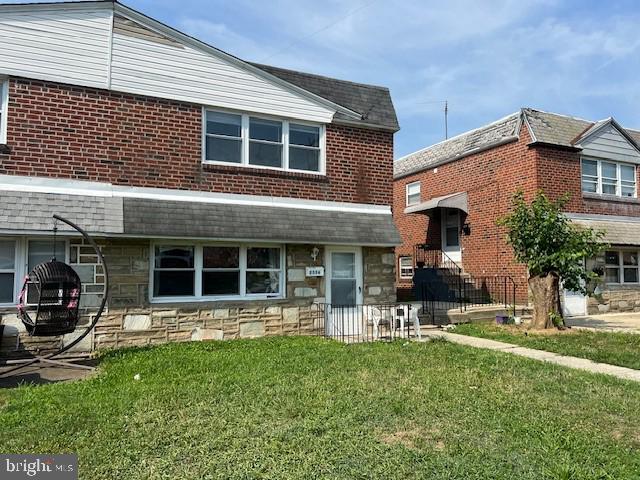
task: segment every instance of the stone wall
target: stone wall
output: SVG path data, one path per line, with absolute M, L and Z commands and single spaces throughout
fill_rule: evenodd
M 593 314 L 615 312 L 640 312 L 640 286 L 636 285 L 606 285 L 601 292 L 590 296 L 588 299 L 588 313 Z
M 286 249 L 286 299 L 250 301 L 221 301 L 201 303 L 150 304 L 148 299 L 149 277 L 149 240 L 109 240 L 99 241 L 109 268 L 111 284 L 107 309 L 93 332 L 75 348 L 74 352 L 181 341 L 217 340 L 278 335 L 311 335 L 321 331 L 323 320 L 315 304 L 325 300 L 326 282 L 325 277 L 305 277 L 305 267 L 324 265 L 324 248 L 320 245 L 288 245 Z M 104 283 L 103 271 L 91 247 L 77 239 L 70 242 L 70 263 L 79 274 L 83 283 L 81 302 L 82 312 L 81 325 L 89 325 L 101 300 Z M 389 303 L 395 301 L 395 264 L 393 248 L 365 248 L 363 250 L 365 303 Z M 75 339 L 78 333 L 52 338 L 29 337 L 13 309 L 0 310 L 0 322 L 5 328 L 0 354 L 14 356 L 23 355 L 27 352 L 38 354 L 53 351 Z

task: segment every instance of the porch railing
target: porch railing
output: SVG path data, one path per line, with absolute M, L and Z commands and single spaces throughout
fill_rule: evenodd
M 349 343 L 368 342 L 379 340 L 385 340 L 389 341 L 401 338 L 412 338 L 420 336 L 418 317 L 418 306 L 397 303 L 375 304 L 340 305 L 324 303 L 315 303 L 312 309 L 315 331 L 317 335 Z

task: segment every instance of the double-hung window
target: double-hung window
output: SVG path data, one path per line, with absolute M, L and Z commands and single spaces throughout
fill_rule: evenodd
M 585 192 L 612 195 L 623 197 L 636 197 L 636 169 L 635 165 L 590 158 L 584 158 L 581 160 L 582 170 L 582 191 Z
M 9 87 L 8 80 L 0 78 L 0 144 L 6 144 L 7 140 L 8 107 L 8 91 Z
M 419 181 L 417 182 L 410 183 L 406 185 L 406 206 L 416 205 L 420 203 L 421 195 L 421 186 Z
M 312 173 L 324 173 L 324 140 L 325 130 L 323 126 L 288 121 L 212 110 L 205 110 L 203 117 L 203 163 L 209 163 L 235 165 L 257 168 L 263 168 Z
M 609 250 L 605 252 L 605 283 L 612 283 L 637 284 L 640 280 L 639 264 L 638 260 L 639 256 L 639 252 L 634 250 Z
M 15 240 L 8 240 L 0 239 L 0 304 L 10 304 L 14 302 L 15 298 L 16 265 L 16 254 L 17 246 Z
M 269 298 L 282 296 L 283 287 L 283 249 L 279 246 L 211 245 L 176 245 L 165 244 L 153 246 L 153 278 L 152 299 L 159 301 L 175 301 L 206 300 L 242 298 Z
M 414 271 L 413 266 L 413 261 L 412 257 L 408 256 L 399 257 L 399 277 L 402 279 L 412 279 Z

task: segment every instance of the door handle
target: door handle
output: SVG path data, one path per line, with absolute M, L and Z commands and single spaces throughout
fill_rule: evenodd
M 360 285 L 358 288 L 358 293 L 362 293 L 362 288 Z

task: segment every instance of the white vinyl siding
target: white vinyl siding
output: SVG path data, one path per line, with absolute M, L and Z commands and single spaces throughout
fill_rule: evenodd
M 417 182 L 410 183 L 406 185 L 406 207 L 419 204 L 421 199 L 421 185 L 419 181 Z
M 112 12 L 111 5 L 78 5 L 39 7 L 20 6 L 10 7 L 4 6 L 0 18 L 0 35 L 1 51 L 0 74 L 104 88 L 108 88 L 109 56 Z
M 126 34 L 116 30 L 113 35 L 111 84 L 113 89 L 128 92 L 202 104 L 243 111 L 248 111 L 329 124 L 335 111 L 312 101 L 243 68 L 187 45 L 164 43 Z
M 637 197 L 636 180 L 636 167 L 635 165 L 599 159 L 583 157 L 581 161 L 582 177 L 582 192 L 620 196 L 619 197 Z
M 248 167 L 321 174 L 325 174 L 325 129 L 324 125 L 301 124 L 269 117 L 265 118 L 247 114 L 232 113 L 203 108 L 203 119 L 202 163 L 225 165 L 236 165 Z M 303 156 L 298 155 L 302 152 Z
M 228 244 L 182 243 L 159 242 L 152 246 L 150 277 L 150 300 L 156 303 L 249 299 L 261 299 L 284 298 L 284 268 L 285 262 L 284 247 L 280 245 L 246 244 L 232 245 Z
M 8 116 L 9 88 L 9 84 L 8 79 L 4 79 L 0 78 L 0 144 L 6 144 L 7 140 Z
M 607 250 L 605 253 L 605 282 L 616 284 L 636 284 L 640 283 L 639 254 L 638 250 L 630 250 L 625 249 L 621 250 Z

